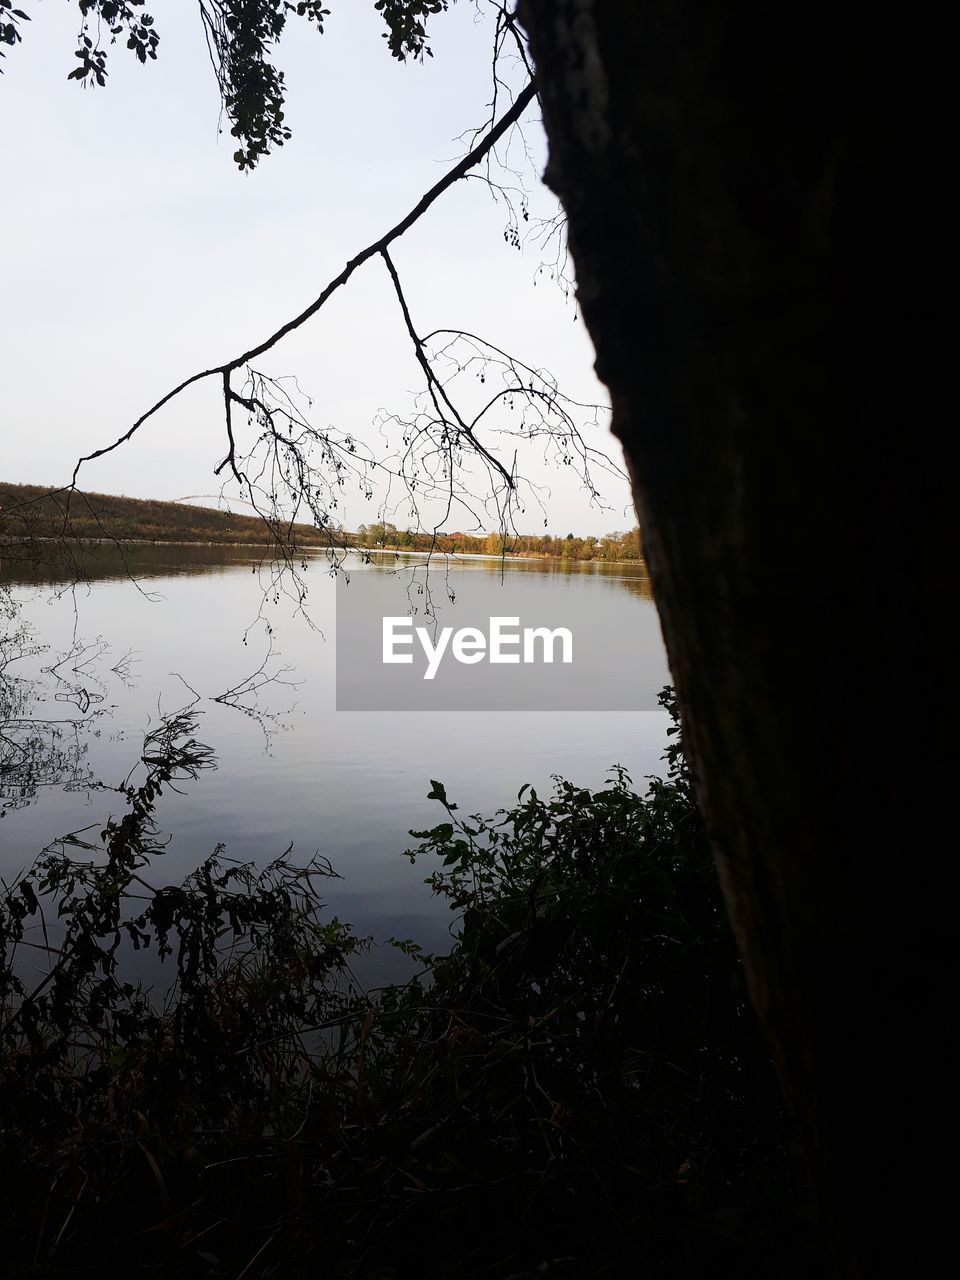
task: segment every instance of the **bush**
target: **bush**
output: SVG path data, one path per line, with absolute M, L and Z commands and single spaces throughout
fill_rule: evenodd
M 558 780 L 548 800 L 524 787 L 514 808 L 465 820 L 437 782 L 431 794 L 445 807 L 447 820 L 417 836 L 411 860 L 440 859 L 429 880 L 457 911 L 454 944 L 446 957 L 427 956 L 409 939 L 394 944 L 422 965 L 412 981 L 363 994 L 350 974 L 350 959 L 364 944 L 336 919 L 326 920 L 315 882 L 333 871 L 320 860 L 298 869 L 285 856 L 262 871 L 231 863 L 220 848 L 181 886 L 153 889 L 147 879 L 162 846 L 153 815 L 163 789 L 213 764 L 188 712 L 167 721 L 146 745 L 141 785 L 123 788 L 128 812 L 91 842 L 72 837 L 51 849 L 0 898 L 2 1037 L 0 1047 L 5 1274 L 242 1276 L 469 1277 L 537 1275 L 712 1274 L 726 1264 L 762 1276 L 819 1274 L 796 1209 L 782 1119 L 765 1053 L 757 1037 L 674 724 L 667 774 L 638 796 L 622 769 L 597 793 Z M 164 998 L 123 977 L 134 949 L 152 949 L 176 971 Z M 28 942 L 49 962 L 40 983 L 24 983 L 22 956 Z M 52 917 L 61 923 L 57 940 L 33 927 Z

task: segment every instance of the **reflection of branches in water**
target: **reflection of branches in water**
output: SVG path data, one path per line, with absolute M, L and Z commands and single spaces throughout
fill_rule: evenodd
M 10 670 L 10 664 L 21 656 L 15 652 L 12 658 L 0 635 L 0 818 L 7 809 L 24 808 L 32 802 L 42 787 L 58 786 L 68 790 L 78 790 L 97 785 L 86 762 L 87 745 L 83 740 L 83 733 L 99 713 L 79 719 L 53 719 L 30 714 L 35 695 L 32 683 L 15 676 Z
M 271 753 L 273 739 L 277 733 L 288 730 L 290 726 L 285 717 L 292 715 L 298 705 L 296 699 L 282 711 L 263 703 L 262 698 L 265 691 L 299 688 L 304 682 L 284 678 L 295 669 L 292 665 L 271 666 L 271 660 L 281 656 L 273 649 L 273 630 L 267 625 L 268 648 L 264 658 L 256 669 L 219 694 L 209 697 L 210 701 L 239 712 L 257 724 L 263 735 L 266 755 Z M 192 695 L 191 711 L 202 700 L 202 695 L 178 672 L 171 672 Z
M 52 701 L 76 706 L 79 715 L 62 717 L 42 715 L 42 702 L 47 695 L 43 682 L 18 673 L 14 665 L 44 653 L 47 647 L 36 644 L 9 591 L 0 590 L 0 817 L 8 809 L 22 809 L 34 801 L 42 788 L 56 787 L 71 791 L 95 790 L 102 786 L 86 761 L 91 733 L 100 733 L 96 723 L 111 710 L 105 703 L 110 688 L 102 677 L 110 647 L 100 636 L 88 642 L 75 634 L 69 647 L 40 670 L 54 681 Z M 107 670 L 128 687 L 132 681 L 133 651 L 127 651 Z
M 113 673 L 127 689 L 132 689 L 136 683 L 132 669 L 135 663 L 139 661 L 136 655 L 136 650 L 131 647 L 125 651 L 109 670 Z
M 9 809 L 25 808 L 35 801 L 41 788 L 55 787 L 68 791 L 87 791 L 99 789 L 102 784 L 95 778 L 86 759 L 88 748 L 85 738 L 95 716 L 90 716 L 83 720 L 0 719 L 0 817 Z
M 10 667 L 16 662 L 41 652 L 41 647 L 34 643 L 30 630 L 23 621 L 19 609 L 8 588 L 0 586 L 0 679 L 9 678 Z
M 294 671 L 293 665 L 276 666 L 272 661 L 282 655 L 274 651 L 274 638 L 272 629 L 267 628 L 268 646 L 266 654 L 258 667 L 231 687 L 211 699 L 215 702 L 238 711 L 256 723 L 263 734 L 267 753 L 271 751 L 273 738 L 276 734 L 289 728 L 285 718 L 292 715 L 297 705 L 296 698 L 283 710 L 272 709 L 261 701 L 266 691 L 273 693 L 279 689 L 294 690 L 300 687 L 304 682 L 284 678 Z
M 96 669 L 110 647 L 101 636 L 89 641 L 74 638 L 71 646 L 58 657 L 56 661 L 42 668 L 43 674 L 52 676 L 57 686 L 53 696 L 56 701 L 73 703 L 84 716 L 91 706 L 104 703 L 107 688 L 96 674 Z
M 43 674 L 52 676 L 58 685 L 54 695 L 55 701 L 74 703 L 84 715 L 92 705 L 103 704 L 108 692 L 108 685 L 97 670 L 115 676 L 128 689 L 135 685 L 132 668 L 137 659 L 135 650 L 131 647 L 110 666 L 106 667 L 107 656 L 111 651 L 111 646 L 101 635 L 90 640 L 74 637 L 70 647 L 59 656 L 55 662 L 41 669 Z

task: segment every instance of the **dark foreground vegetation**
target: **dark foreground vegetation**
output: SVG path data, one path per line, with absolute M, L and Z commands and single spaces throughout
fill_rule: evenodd
M 667 750 L 669 772 L 639 796 L 620 770 L 596 793 L 559 780 L 549 800 L 525 788 L 512 809 L 465 820 L 436 782 L 445 821 L 417 836 L 411 860 L 429 864 L 434 890 L 448 898 L 458 921 L 450 954 L 428 957 L 409 941 L 396 942 L 422 969 L 407 983 L 364 993 L 351 975 L 351 961 L 366 944 L 324 910 L 319 893 L 328 865 L 295 866 L 288 855 L 263 868 L 235 864 L 221 847 L 181 885 L 159 887 L 163 844 L 154 813 L 164 791 L 214 765 L 189 711 L 165 720 L 146 743 L 136 778 L 122 787 L 123 811 L 100 830 L 62 839 L 0 895 L 0 1206 L 4 1276 L 342 1277 L 717 1276 L 781 1277 L 824 1274 L 788 1150 L 786 1129 L 766 1055 L 757 1035 L 679 743 Z M 154 993 L 132 979 L 145 957 L 156 984 Z
M 242 515 L 190 503 L 155 501 L 94 493 L 53 491 L 37 486 L 16 485 L 0 482 L 0 539 L 19 543 L 87 541 L 211 543 L 233 545 L 281 546 L 285 557 L 302 547 L 354 547 L 362 551 L 391 550 L 443 554 L 541 557 L 569 561 L 642 561 L 639 530 L 609 533 L 600 540 L 591 536 L 504 533 L 426 532 L 404 529 L 383 522 L 361 525 L 355 532 L 298 522 L 278 523 L 273 516 Z

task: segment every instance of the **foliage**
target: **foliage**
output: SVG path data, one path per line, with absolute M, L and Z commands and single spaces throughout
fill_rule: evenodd
M 110 818 L 94 840 L 75 833 L 47 848 L 31 869 L 3 887 L 0 910 L 0 1109 L 5 1118 L 0 1143 L 8 1259 L 31 1256 L 54 1269 L 91 1264 L 97 1257 L 96 1237 L 108 1205 L 107 1229 L 130 1246 L 129 1223 L 170 1210 L 205 1148 L 243 1148 L 268 1132 L 280 1143 L 304 1082 L 300 1029 L 350 1009 L 350 997 L 336 990 L 335 979 L 362 944 L 336 919 L 321 922 L 316 880 L 334 874 L 322 859 L 294 868 L 286 854 L 263 869 L 232 863 L 219 847 L 182 885 L 153 888 L 145 877 L 164 847 L 153 815 L 161 793 L 213 766 L 212 752 L 194 738 L 195 718 L 189 710 L 167 717 L 143 744 L 143 780 L 119 787 L 127 806 L 123 818 Z M 162 1000 L 129 976 L 139 952 L 151 949 L 175 965 L 175 979 Z M 125 1206 L 130 1184 L 141 1195 L 144 1170 L 154 1193 L 136 1208 Z M 66 1232 L 76 1212 L 77 1231 Z
M 373 549 L 413 550 L 446 554 L 558 558 L 566 561 L 589 562 L 602 560 L 610 562 L 644 560 L 638 527 L 629 531 L 608 533 L 601 539 L 570 534 L 563 538 L 547 533 L 531 534 L 495 532 L 476 535 L 458 531 L 448 533 L 436 531 L 428 532 L 397 528 L 389 523 L 378 522 L 360 526 L 353 538 L 356 546 Z
M 254 168 L 260 159 L 292 136 L 284 115 L 286 87 L 283 73 L 274 64 L 274 55 L 290 17 L 306 19 L 321 35 L 330 12 L 320 0 L 200 0 L 200 11 L 209 53 L 232 134 L 239 143 L 234 158 L 241 170 Z M 76 65 L 67 76 L 85 86 L 106 85 L 109 47 L 121 40 L 141 63 L 156 59 L 160 39 L 152 16 L 144 11 L 145 0 L 79 0 L 80 20 Z M 383 17 L 390 54 L 402 61 L 432 56 L 427 40 L 426 25 L 428 18 L 447 9 L 451 0 L 376 0 L 374 7 Z M 22 41 L 20 26 L 30 15 L 13 6 L 13 0 L 0 0 L 0 45 L 12 46 Z
M 622 768 L 615 768 L 606 788 L 591 793 L 558 777 L 550 799 L 524 787 L 515 806 L 491 818 L 461 818 L 439 782 L 430 794 L 446 808 L 449 820 L 419 834 L 421 845 L 411 856 L 433 855 L 441 861 L 429 881 L 461 915 L 456 945 L 448 957 L 430 963 L 431 1001 L 456 1013 L 457 1075 L 446 1144 L 485 1144 L 485 1166 L 513 1179 L 513 1193 L 548 1214 L 553 1248 L 615 1269 L 624 1249 L 660 1273 L 694 1274 L 707 1258 L 741 1257 L 744 1232 L 777 1222 L 776 1196 L 789 1197 L 782 1118 L 766 1055 L 759 1041 L 678 736 L 674 694 L 665 690 L 660 699 L 674 717 L 666 778 L 651 778 L 645 795 L 636 794 Z M 577 1215 L 557 1226 L 576 1197 Z M 545 1256 L 521 1259 L 532 1272 Z M 732 1222 L 741 1238 L 722 1240 Z
M 5 58 L 4 45 L 11 47 L 21 42 L 22 36 L 19 28 L 21 23 L 30 21 L 29 16 L 23 10 L 14 7 L 13 0 L 0 0 L 0 59 Z M 3 69 L 0 65 L 0 75 Z
M 389 30 L 383 33 L 392 55 L 402 62 L 409 56 L 420 58 L 425 54 L 432 57 L 432 52 L 426 41 L 426 24 L 428 17 L 446 10 L 451 0 L 376 0 L 375 9 L 381 12 Z
M 241 1276 L 497 1277 L 533 1275 L 715 1274 L 727 1264 L 757 1277 L 817 1274 L 795 1212 L 782 1122 L 768 1064 L 755 1032 L 679 744 L 668 750 L 668 774 L 640 797 L 620 769 L 594 794 L 559 780 L 549 800 L 524 787 L 514 808 L 464 820 L 439 783 L 432 790 L 447 819 L 418 837 L 410 859 L 440 859 L 429 880 L 457 911 L 454 943 L 447 957 L 427 956 L 409 939 L 394 945 L 423 968 L 412 980 L 364 996 L 350 979 L 350 961 L 362 945 L 337 919 L 324 921 L 312 881 L 331 870 L 317 861 L 299 872 L 285 857 L 262 871 L 229 863 L 220 849 L 180 887 L 150 888 L 151 868 L 163 848 L 153 810 L 163 790 L 213 765 L 187 711 L 165 722 L 143 750 L 143 781 L 124 784 L 125 816 L 107 822 L 97 840 L 76 836 L 52 848 L 0 898 L 3 1024 L 0 1069 L 2 1187 L 7 1275 Z M 154 949 L 176 967 L 165 1001 L 127 977 L 138 948 Z M 28 943 L 47 963 L 47 977 L 27 985 L 22 950 Z

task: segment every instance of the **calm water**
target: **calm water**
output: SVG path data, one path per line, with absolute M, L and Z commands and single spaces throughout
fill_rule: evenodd
M 71 586 L 56 570 L 0 569 L 44 651 L 17 662 L 25 723 L 6 727 L 7 742 L 36 751 L 39 784 L 24 795 L 11 782 L 11 747 L 0 757 L 9 767 L 0 777 L 0 876 L 17 871 L 54 837 L 96 823 L 121 809 L 117 796 L 87 787 L 90 781 L 118 785 L 137 761 L 144 732 L 159 716 L 197 698 L 200 739 L 216 749 L 218 768 L 161 801 L 157 818 L 172 840 L 155 880 L 177 881 L 222 841 L 233 857 L 266 861 L 291 845 L 305 858 L 320 850 L 344 878 L 329 885 L 330 905 L 363 934 L 411 936 L 429 946 L 442 946 L 450 920 L 422 882 L 429 868 L 402 858 L 410 830 L 443 820 L 440 807 L 426 799 L 431 777 L 441 780 L 464 812 L 488 811 L 511 803 L 524 782 L 546 790 L 555 772 L 588 787 L 602 783 L 611 764 L 623 763 L 636 781 L 659 769 L 667 722 L 660 711 L 337 712 L 335 708 L 334 583 L 322 558 L 309 563 L 306 619 L 287 595 L 270 591 L 270 574 L 249 548 L 144 547 L 128 558 L 136 584 L 113 553 L 98 552 L 85 558 L 90 581 Z M 458 597 L 468 597 L 472 584 L 518 583 L 533 605 L 557 607 L 568 617 L 601 611 L 613 631 L 632 636 L 631 646 L 611 649 L 607 694 L 640 675 L 652 690 L 669 679 L 657 620 L 643 571 L 631 565 L 562 567 L 556 564 L 473 561 L 450 570 Z M 378 575 L 386 612 L 399 612 L 396 557 L 362 570 Z M 234 705 L 214 700 L 255 673 L 266 659 L 254 692 L 237 694 Z

